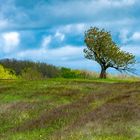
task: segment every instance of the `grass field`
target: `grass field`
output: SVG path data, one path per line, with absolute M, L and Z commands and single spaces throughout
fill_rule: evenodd
M 49 80 L 35 81 L 0 81 L 0 140 L 140 140 L 140 82 L 124 81 L 123 82 L 110 80 L 76 80 L 54 79 Z

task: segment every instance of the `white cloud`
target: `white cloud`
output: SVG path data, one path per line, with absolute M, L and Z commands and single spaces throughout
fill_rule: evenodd
M 133 6 L 138 1 L 139 4 L 139 0 L 85 0 L 69 0 L 64 2 L 63 0 L 53 0 L 53 1 L 49 3 L 46 1 L 39 2 L 38 0 L 35 4 L 32 0 L 27 0 L 30 1 L 26 4 L 20 4 L 20 2 L 16 2 L 19 0 L 7 0 L 0 4 L 0 17 L 7 17 L 9 25 L 10 25 L 9 28 L 11 29 L 22 28 L 20 29 L 27 28 L 32 28 L 32 27 L 36 28 L 43 27 L 47 25 L 52 26 L 60 24 L 61 25 L 74 23 L 85 22 L 90 22 L 90 21 L 94 22 L 98 20 L 103 19 L 103 21 L 105 16 L 106 21 L 116 18 L 118 18 L 118 15 L 123 18 L 126 17 L 126 12 L 122 13 L 122 9 L 120 8 L 125 8 L 131 6 Z M 118 12 L 117 13 L 117 17 L 114 17 L 114 11 Z M 32 7 L 28 8 L 24 7 L 25 5 L 28 6 L 32 5 Z M 2 27 L 4 23 L 2 23 Z
M 136 32 L 132 35 L 131 40 L 136 41 L 140 41 L 140 32 Z
M 104 28 L 109 31 L 114 32 L 112 31 L 117 32 L 118 32 L 118 29 L 122 30 L 120 32 L 120 39 L 123 39 L 124 42 L 128 41 L 127 40 L 127 36 L 129 32 L 130 31 L 126 28 L 129 26 L 132 26 L 136 21 L 133 19 L 128 18 L 124 18 L 119 20 L 117 19 L 118 20 L 113 19 L 115 20 L 105 21 L 98 21 L 98 20 L 94 22 L 77 23 L 64 25 L 63 26 L 59 26 L 59 28 L 57 30 L 63 34 L 72 34 L 83 35 L 85 31 L 89 29 L 92 26 L 96 26 L 100 28 Z M 52 29 L 55 30 L 56 30 L 56 28 Z M 123 29 L 124 28 L 126 29 Z
M 7 20 L 0 20 L 0 29 L 2 29 L 8 26 L 8 24 Z
M 37 9 L 41 9 L 41 13 L 45 11 L 48 9 L 51 15 L 50 20 L 52 16 L 53 18 L 57 19 L 52 21 L 57 21 L 55 22 L 60 23 L 62 20 L 67 23 L 71 23 L 71 19 L 74 24 L 75 22 L 75 21 L 79 22 L 87 20 L 96 22 L 94 21 L 100 20 L 100 18 L 102 18 L 103 19 L 105 15 L 106 20 L 108 18 L 118 18 L 118 15 L 124 18 L 125 13 L 122 14 L 122 9 L 120 8 L 129 8 L 135 4 L 136 4 L 136 0 L 85 0 L 75 0 L 73 1 L 69 0 L 65 2 L 60 0 L 58 3 L 57 0 L 55 4 L 55 2 L 51 5 L 46 5 L 42 4 L 40 8 L 39 6 Z M 114 17 L 114 11 L 116 11 L 117 17 Z M 99 18 L 97 17 L 101 17 Z
M 127 43 L 129 40 L 129 36 L 128 38 L 129 31 L 125 29 L 121 31 L 119 37 L 122 43 Z
M 65 46 L 64 46 L 60 48 L 52 49 L 48 49 L 48 45 L 45 49 L 42 45 L 42 47 L 38 49 L 34 49 L 18 52 L 16 55 L 17 58 L 25 58 L 37 60 L 42 60 L 57 61 L 57 60 L 62 61 L 71 60 L 69 59 L 83 57 L 83 49 L 84 47 L 82 46 L 80 47 L 67 45 Z
M 136 0 L 100 0 L 95 2 L 97 2 L 97 3 L 103 6 L 112 6 L 117 7 L 130 6 L 134 4 L 135 4 Z
M 136 42 L 139 41 L 140 43 L 140 32 L 136 32 L 132 33 L 128 30 L 124 29 L 126 30 L 122 30 L 120 33 L 119 38 L 120 38 L 122 43 L 125 44 L 123 43 L 128 43 L 130 41 Z
M 72 59 L 74 57 L 79 57 L 83 56 L 83 48 L 84 48 L 83 46 L 79 46 L 65 45 L 65 46 L 53 49 L 51 48 L 50 50 L 49 46 L 51 42 L 54 38 L 55 36 L 56 38 L 56 34 L 53 36 L 45 36 L 42 41 L 39 48 L 34 49 L 30 49 L 23 51 L 19 52 L 16 54 L 17 58 L 27 58 L 32 59 L 32 58 L 36 60 L 40 60 L 44 59 L 49 60 L 65 60 Z
M 66 34 L 70 34 L 71 33 L 76 34 L 80 34 L 84 32 L 89 25 L 86 23 L 87 24 L 81 23 L 78 23 L 74 24 L 68 24 L 64 26 L 64 25 L 59 27 L 57 30 L 57 34 L 60 33 L 61 35 L 62 36 Z
M 71 24 L 65 26 L 65 28 L 64 26 L 62 30 L 65 32 L 69 33 L 72 32 L 80 33 L 83 32 L 86 27 L 86 24 L 80 23 L 76 23 L 78 24 Z
M 65 37 L 66 36 L 62 33 L 58 31 L 57 30 L 54 36 L 55 37 L 59 39 L 61 40 L 59 41 L 63 41 Z
M 5 53 L 11 53 L 11 51 L 15 50 L 18 46 L 20 42 L 20 34 L 17 32 L 9 32 L 1 34 L 0 38 L 1 42 L 0 46 L 1 50 Z
M 140 56 L 140 46 L 134 45 L 129 45 L 121 47 L 122 50 L 126 51 L 135 55 L 136 56 Z
M 42 48 L 47 48 L 50 43 L 51 43 L 52 37 L 53 36 L 48 36 L 44 37 L 44 38 L 41 45 Z
M 59 57 L 62 58 L 67 58 L 72 57 L 77 55 L 81 55 L 83 50 L 83 47 L 71 46 L 68 45 L 63 47 L 55 49 L 46 50 L 46 54 L 47 52 L 50 56 L 54 56 L 55 58 L 55 56 L 59 58 Z

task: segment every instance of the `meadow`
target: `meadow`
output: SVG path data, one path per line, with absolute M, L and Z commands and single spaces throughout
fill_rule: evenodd
M 140 140 L 140 82 L 136 81 L 132 81 L 102 80 L 88 80 L 61 79 L 52 79 L 36 81 L 16 80 L 1 80 L 0 83 L 0 139 L 3 140 Z

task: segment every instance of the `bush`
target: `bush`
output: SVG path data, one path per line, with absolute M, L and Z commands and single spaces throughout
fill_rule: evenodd
M 1 64 L 0 66 L 0 79 L 17 79 L 17 78 L 14 71 L 9 69 L 4 68 Z
M 61 77 L 66 78 L 86 78 L 90 79 L 93 78 L 97 78 L 98 75 L 96 74 L 98 73 L 92 72 L 81 70 L 74 70 L 67 68 L 62 67 L 61 70 Z
M 76 75 L 75 74 L 71 69 L 62 67 L 61 70 L 61 77 L 66 78 L 75 78 Z

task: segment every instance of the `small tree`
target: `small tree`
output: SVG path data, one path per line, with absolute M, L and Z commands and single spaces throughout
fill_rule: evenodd
M 130 53 L 120 50 L 120 48 L 113 42 L 111 34 L 103 29 L 99 30 L 101 29 L 95 27 L 93 28 L 91 27 L 90 29 L 85 32 L 85 42 L 87 47 L 88 48 L 84 49 L 85 56 L 88 60 L 89 59 L 96 61 L 101 67 L 100 79 L 101 78 L 106 78 L 106 70 L 109 68 L 114 68 L 119 71 L 121 72 L 124 71 L 132 71 L 132 68 L 130 68 L 130 65 L 135 63 L 135 56 Z

